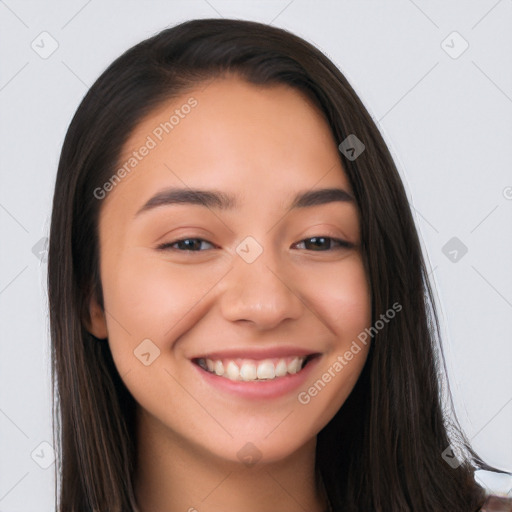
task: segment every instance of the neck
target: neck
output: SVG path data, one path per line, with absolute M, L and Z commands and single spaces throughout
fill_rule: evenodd
M 297 512 L 305 510 L 312 512 L 324 512 L 328 509 L 326 499 L 320 484 L 315 477 L 315 459 L 316 437 L 285 459 L 271 462 L 258 462 L 251 467 L 239 461 L 220 459 L 200 446 L 192 445 L 185 439 L 171 432 L 157 420 L 143 412 L 139 416 L 137 431 L 137 467 L 134 484 L 140 512 L 160 511 L 173 512 L 190 512 L 228 510 L 240 512 L 259 512 L 263 510 L 278 510 L 282 512 Z

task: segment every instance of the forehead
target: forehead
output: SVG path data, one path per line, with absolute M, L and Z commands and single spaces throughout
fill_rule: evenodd
M 286 85 L 256 86 L 235 77 L 228 77 L 207 83 L 162 104 L 137 125 L 122 150 L 117 167 L 125 166 L 128 171 L 123 179 L 107 197 L 108 202 L 120 195 L 121 189 L 125 198 L 131 197 L 130 204 L 139 204 L 159 187 L 174 186 L 197 188 L 219 188 L 238 190 L 241 201 L 250 196 L 259 201 L 270 193 L 291 196 L 294 191 L 314 187 L 316 183 L 323 188 L 340 185 L 350 193 L 350 186 L 343 170 L 337 146 L 326 119 L 311 100 L 301 92 Z M 146 146 L 145 156 L 139 155 Z M 135 163 L 132 170 L 127 162 Z M 290 202 L 285 197 L 282 204 Z

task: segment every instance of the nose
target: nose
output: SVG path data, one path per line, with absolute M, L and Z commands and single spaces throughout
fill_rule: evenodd
M 270 250 L 264 250 L 262 254 L 250 264 L 236 253 L 233 260 L 233 268 L 224 278 L 221 283 L 220 307 L 223 317 L 230 322 L 244 321 L 249 322 L 261 330 L 271 329 L 288 319 L 298 319 L 304 310 L 304 305 L 293 285 L 297 283 L 297 277 L 291 275 L 289 271 L 284 271 L 276 263 L 275 259 L 270 257 Z

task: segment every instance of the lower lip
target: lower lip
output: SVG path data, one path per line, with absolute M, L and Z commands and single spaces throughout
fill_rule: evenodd
M 218 389 L 240 397 L 251 399 L 264 399 L 277 398 L 288 394 L 296 390 L 303 385 L 322 357 L 319 355 L 308 362 L 306 366 L 296 374 L 288 374 L 285 376 L 270 380 L 256 381 L 234 381 L 228 378 L 219 376 L 204 369 L 198 365 L 192 362 L 192 364 L 207 383 Z

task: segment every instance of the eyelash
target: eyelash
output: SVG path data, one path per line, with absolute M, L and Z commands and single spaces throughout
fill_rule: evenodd
M 172 248 L 172 246 L 178 243 L 191 240 L 206 242 L 212 245 L 215 245 L 206 240 L 198 237 L 191 237 L 187 238 L 184 238 L 170 242 L 159 245 L 156 249 L 163 250 L 171 250 L 181 252 L 191 253 L 198 252 L 205 252 L 203 251 L 195 251 L 188 249 L 183 250 Z M 325 239 L 333 241 L 338 244 L 337 250 L 351 248 L 355 245 L 351 243 L 344 240 L 332 237 L 320 235 L 306 238 L 297 243 L 299 244 L 309 240 L 318 239 Z M 329 248 L 331 249 L 317 251 L 311 250 L 311 252 L 330 252 L 335 249 Z

